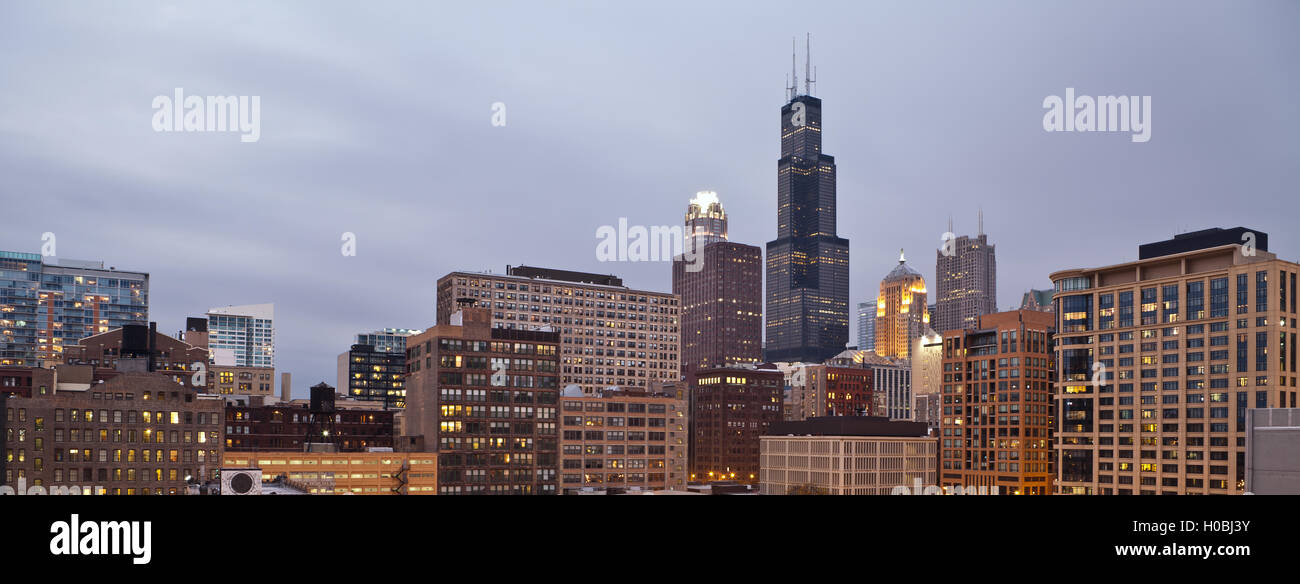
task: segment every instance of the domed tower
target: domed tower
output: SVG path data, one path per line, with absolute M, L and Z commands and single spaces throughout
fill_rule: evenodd
M 929 324 L 926 284 L 922 275 L 905 263 L 905 257 L 901 249 L 899 263 L 881 282 L 877 301 L 876 352 L 885 357 L 910 358 L 912 342 L 923 335 Z

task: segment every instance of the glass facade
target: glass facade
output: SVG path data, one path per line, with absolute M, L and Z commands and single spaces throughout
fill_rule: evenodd
M 209 347 L 213 353 L 218 365 L 231 365 L 239 367 L 274 367 L 274 347 L 273 304 L 263 304 L 247 306 L 237 306 L 215 309 L 208 312 Z M 228 352 L 233 358 L 233 362 L 223 363 L 223 356 Z
M 0 366 L 38 366 L 40 361 L 61 361 L 64 348 L 86 337 L 130 324 L 148 324 L 148 274 L 103 268 L 103 262 L 65 261 L 45 263 L 41 255 L 16 252 L 0 252 Z
M 373 332 L 357 334 L 354 344 L 373 346 L 374 352 L 387 353 L 399 353 L 405 355 L 407 338 L 423 331 L 413 329 L 387 328 Z

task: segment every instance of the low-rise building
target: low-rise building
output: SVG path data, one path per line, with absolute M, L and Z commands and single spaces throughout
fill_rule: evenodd
M 281 477 L 288 484 L 309 494 L 398 495 L 433 495 L 437 493 L 437 457 L 436 453 L 382 451 L 325 453 L 321 452 L 240 452 L 226 451 L 223 455 L 223 468 L 253 468 L 261 470 L 263 483 L 270 483 Z
M 309 400 L 295 400 L 288 402 L 270 403 L 262 396 L 226 397 L 225 422 L 225 449 L 230 452 L 251 451 L 302 451 L 310 428 Z M 332 431 L 327 439 L 335 443 L 339 452 L 363 452 L 372 448 L 394 448 L 394 410 L 384 410 L 380 403 L 337 398 L 334 404 Z
M 761 494 L 825 494 L 888 495 L 898 486 L 910 487 L 918 480 L 925 485 L 937 485 L 937 438 L 927 436 L 925 423 L 896 421 L 874 416 L 834 416 L 774 424 L 761 439 Z

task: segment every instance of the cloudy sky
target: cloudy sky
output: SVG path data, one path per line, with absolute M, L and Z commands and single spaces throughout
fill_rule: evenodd
M 334 382 L 335 359 L 356 332 L 384 327 L 426 328 L 435 319 L 434 282 L 446 272 L 528 264 L 622 275 L 634 287 L 667 291 L 672 287 L 668 263 L 599 263 L 594 231 L 606 224 L 676 225 L 695 191 L 716 189 L 729 214 L 732 240 L 759 245 L 774 237 L 779 120 L 793 37 L 809 32 L 824 105 L 824 150 L 838 161 L 839 234 L 851 241 L 851 300 L 868 300 L 902 248 L 932 284 L 935 248 L 951 214 L 958 233 L 974 232 L 978 208 L 999 256 L 999 307 L 1015 306 L 1026 288 L 1047 286 L 1050 271 L 1135 260 L 1138 244 L 1209 226 L 1245 226 L 1271 233 L 1271 251 L 1298 260 L 1300 96 L 1300 4 L 1293 2 L 847 2 L 840 4 L 735 2 L 542 2 L 251 2 L 4 2 L 0 16 L 0 250 L 39 252 L 44 231 L 58 235 L 58 257 L 95 260 L 152 274 L 150 318 L 170 333 L 213 306 L 275 302 L 278 369 L 293 372 L 299 396 L 315 381 Z M 1043 99 L 1069 87 L 1079 95 L 1151 95 L 1151 141 L 1135 144 L 1125 133 L 1050 133 L 1043 130 Z M 179 88 L 189 95 L 261 96 L 261 140 L 243 144 L 236 133 L 163 133 L 152 130 L 153 98 Z M 340 254 L 341 233 L 357 234 L 357 256 Z M 506 104 L 506 126 L 491 125 L 494 102 Z

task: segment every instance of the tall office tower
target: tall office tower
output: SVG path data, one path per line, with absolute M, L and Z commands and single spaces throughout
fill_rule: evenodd
M 1054 422 L 1051 394 L 1055 377 L 1053 343 L 1054 315 L 1038 311 L 1018 310 L 981 316 L 974 328 L 949 330 L 942 340 L 943 364 L 940 485 L 944 487 L 997 487 L 1000 494 L 1052 495 L 1053 472 L 1052 429 Z
M 701 192 L 690 202 L 685 219 L 687 242 L 694 255 L 679 255 L 673 262 L 673 293 L 680 297 L 681 339 L 681 365 L 683 371 L 691 367 L 716 367 L 739 363 L 752 364 L 761 361 L 762 297 L 762 250 L 758 247 L 727 241 L 727 225 L 724 211 L 714 192 Z
M 208 347 L 212 353 L 216 364 L 240 367 L 274 367 L 274 304 L 263 304 L 215 308 L 208 310 Z
M 1056 348 L 1060 374 L 1055 394 L 1060 425 L 1058 432 L 1057 492 L 1071 494 L 1244 493 L 1248 409 L 1296 406 L 1297 278 L 1300 264 L 1279 259 L 1267 250 L 1267 234 L 1239 227 L 1182 234 L 1170 240 L 1139 246 L 1139 260 L 1098 268 L 1061 270 L 1050 275 L 1055 287 Z M 1094 362 L 1099 366 L 1094 384 Z
M 506 329 L 551 330 L 561 333 L 561 384 L 579 384 L 588 395 L 596 389 L 610 386 L 645 388 L 654 380 L 673 382 L 680 380 L 679 299 L 674 294 L 636 290 L 623 286 L 622 280 L 613 276 L 522 266 L 507 267 L 507 275 L 455 271 L 439 279 L 437 285 L 437 318 L 439 324 L 447 324 L 460 299 L 474 299 L 479 307 L 490 309 L 493 326 Z
M 386 328 L 371 332 L 357 334 L 349 350 L 337 356 L 337 390 L 355 400 L 384 402 L 386 406 L 404 407 L 405 395 L 404 382 L 405 370 L 406 338 L 423 331 L 412 329 Z
M 690 413 L 690 470 L 692 481 L 732 480 L 752 484 L 758 482 L 760 463 L 760 439 L 770 425 L 783 419 L 784 372 L 765 363 L 759 366 L 714 368 L 693 370 L 688 374 Z
M 875 348 L 875 330 L 877 306 L 877 299 L 858 304 L 858 350 L 873 351 Z
M 443 323 L 407 339 L 407 401 L 404 443 L 414 442 L 413 450 L 437 452 L 438 494 L 556 494 L 558 461 L 557 412 L 560 391 L 558 385 L 560 332 L 493 327 L 492 309 L 475 307 L 469 298 Z
M 906 358 L 910 356 L 912 343 L 923 334 L 930 321 L 926 301 L 927 293 L 924 277 L 905 264 L 905 257 L 900 249 L 899 263 L 881 282 L 879 296 L 877 300 L 876 351 L 879 355 L 887 357 Z
M 766 339 L 765 360 L 769 362 L 820 362 L 844 350 L 848 340 L 849 302 L 849 241 L 836 235 L 836 169 L 834 158 L 822 153 L 822 100 L 811 95 L 811 79 L 805 74 L 805 92 L 799 95 L 797 79 L 788 90 L 789 102 L 781 109 L 781 157 L 778 162 L 777 215 L 777 238 L 767 243 Z
M 113 267 L 105 269 L 103 262 L 44 259 L 40 254 L 0 251 L 0 366 L 33 366 L 50 365 L 62 362 L 64 348 L 86 337 L 130 324 L 148 325 L 149 274 L 141 272 L 120 271 Z
M 979 232 L 976 237 L 960 236 L 950 242 L 945 242 L 945 248 L 936 251 L 936 287 L 935 310 L 932 317 L 935 330 L 941 334 L 951 330 L 972 328 L 976 326 L 979 316 L 996 312 L 996 265 L 995 246 L 988 244 L 987 235 L 983 233 L 981 210 Z
M 928 428 L 937 428 L 939 424 L 939 400 L 942 376 L 942 347 L 943 337 L 931 328 L 927 328 L 924 334 L 914 342 L 911 360 L 912 420 L 926 423 Z

